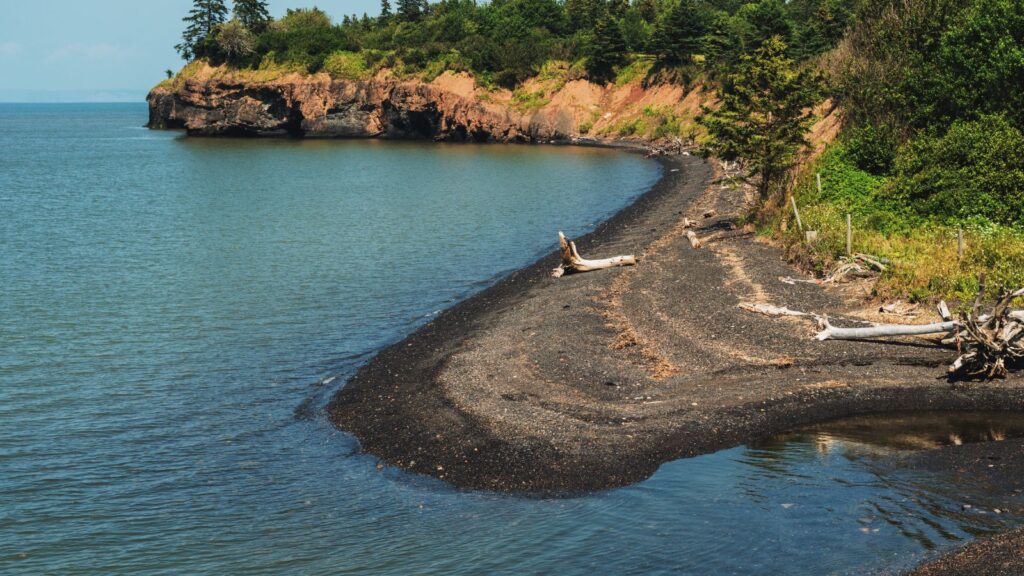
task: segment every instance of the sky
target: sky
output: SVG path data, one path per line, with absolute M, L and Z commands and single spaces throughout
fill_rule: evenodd
M 142 101 L 150 88 L 164 78 L 166 69 L 177 70 L 184 64 L 172 47 L 179 42 L 184 25 L 181 18 L 187 14 L 192 4 L 192 0 L 0 0 L 0 102 L 99 102 Z M 337 20 L 346 14 L 379 13 L 380 0 L 269 0 L 271 13 L 278 18 L 289 8 L 318 6 Z

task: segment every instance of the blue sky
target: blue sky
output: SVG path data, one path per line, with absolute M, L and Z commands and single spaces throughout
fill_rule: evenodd
M 191 6 L 191 0 L 0 0 L 0 102 L 89 101 L 142 101 L 149 88 L 165 76 L 163 71 L 169 68 L 177 70 L 183 63 L 172 47 L 178 42 L 184 25 L 181 20 Z M 271 12 L 277 18 L 288 8 L 318 6 L 339 20 L 344 14 L 377 14 L 380 0 L 269 0 Z

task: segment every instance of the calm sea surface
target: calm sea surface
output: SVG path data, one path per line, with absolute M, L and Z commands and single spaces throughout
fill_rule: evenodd
M 984 501 L 985 490 L 886 465 L 891 452 L 854 441 L 803 435 L 755 448 L 739 448 L 666 465 L 653 478 L 636 486 L 569 499 L 538 499 L 465 491 L 388 468 L 380 472 L 351 437 L 331 427 L 322 410 L 328 398 L 373 351 L 400 338 L 448 306 L 552 249 L 557 229 L 578 236 L 649 188 L 659 177 L 660 167 L 635 155 L 588 149 L 317 141 L 198 140 L 144 129 L 145 105 L 0 105 L 0 573 L 531 574 L 864 574 L 912 564 L 933 551 L 1011 523 L 1011 515 L 961 514 L 964 497 Z

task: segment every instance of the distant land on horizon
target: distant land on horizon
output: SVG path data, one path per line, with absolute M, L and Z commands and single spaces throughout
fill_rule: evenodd
M 27 103 L 39 104 L 52 103 L 129 103 L 133 102 L 144 103 L 147 90 L 131 89 L 106 89 L 90 90 L 86 89 L 58 90 L 0 89 L 0 103 L 4 104 Z

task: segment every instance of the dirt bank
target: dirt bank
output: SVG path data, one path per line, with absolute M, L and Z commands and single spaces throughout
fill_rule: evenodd
M 779 251 L 731 227 L 745 201 L 737 191 L 714 184 L 712 166 L 692 156 L 665 160 L 665 178 L 648 194 L 578 243 L 583 255 L 639 254 L 642 262 L 637 267 L 552 279 L 547 272 L 557 263 L 554 254 L 454 308 L 368 363 L 339 393 L 328 408 L 336 425 L 357 435 L 364 449 L 389 463 L 466 487 L 547 492 L 590 490 L 623 485 L 645 479 L 664 461 L 732 446 L 806 424 L 858 413 L 918 410 L 1024 409 L 1024 379 L 952 387 L 943 377 L 949 353 L 915 342 L 813 342 L 810 323 L 795 319 L 771 319 L 737 309 L 740 301 L 761 301 L 809 311 L 854 314 L 848 299 L 812 283 L 784 283 L 779 278 L 800 276 L 784 262 Z M 718 236 L 700 250 L 692 249 L 679 223 L 682 218 L 701 219 L 700 236 Z M 714 208 L 716 217 L 701 218 Z

